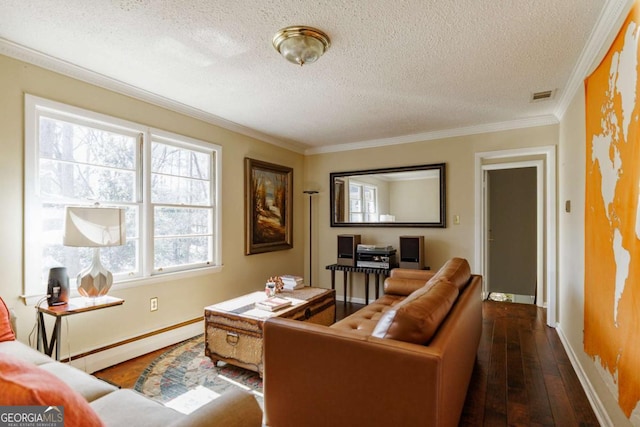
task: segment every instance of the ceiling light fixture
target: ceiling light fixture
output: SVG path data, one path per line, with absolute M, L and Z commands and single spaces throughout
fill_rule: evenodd
M 302 66 L 307 63 L 313 63 L 330 47 L 330 38 L 323 32 L 314 28 L 302 26 L 292 26 L 281 29 L 277 32 L 273 39 L 273 47 L 286 59 L 291 62 Z

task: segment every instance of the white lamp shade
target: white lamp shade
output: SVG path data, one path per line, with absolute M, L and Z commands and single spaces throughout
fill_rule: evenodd
M 125 223 L 125 212 L 123 208 L 82 207 L 66 207 L 65 212 L 65 219 L 63 241 L 63 245 L 77 247 L 96 247 L 119 246 L 124 244 L 126 240 Z

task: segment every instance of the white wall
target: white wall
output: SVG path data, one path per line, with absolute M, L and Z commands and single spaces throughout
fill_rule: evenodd
M 424 235 L 426 251 L 425 263 L 433 269 L 439 268 L 450 258 L 456 256 L 467 258 L 474 266 L 474 161 L 476 152 L 480 152 L 530 147 L 556 145 L 558 138 L 558 125 L 539 127 L 488 133 L 392 146 L 307 156 L 305 160 L 305 185 L 320 191 L 314 199 L 313 269 L 314 273 L 313 283 L 326 287 L 330 285 L 330 273 L 325 267 L 336 262 L 337 234 L 360 234 L 364 244 L 391 245 L 398 249 L 400 235 Z M 427 164 L 446 163 L 447 228 L 416 228 L 330 227 L 329 186 L 329 173 L 374 168 Z M 364 280 L 362 274 L 352 274 L 353 285 L 348 292 L 361 302 L 364 297 Z M 336 274 L 337 295 L 342 295 L 342 274 Z M 454 215 L 460 215 L 460 225 L 454 225 L 452 219 Z
M 125 289 L 112 288 L 109 294 L 126 299 L 123 306 L 68 317 L 68 331 L 63 321 L 62 355 L 81 353 L 195 319 L 203 316 L 205 306 L 251 291 L 262 289 L 269 276 L 288 273 L 302 275 L 305 240 L 303 211 L 307 201 L 302 192 L 304 157 L 299 154 L 223 129 L 207 123 L 4 56 L 0 56 L 0 179 L 2 186 L 0 201 L 3 206 L 0 223 L 0 258 L 2 262 L 2 279 L 0 283 L 0 295 L 17 314 L 18 338 L 25 342 L 34 324 L 35 310 L 33 306 L 27 306 L 20 297 L 23 292 L 23 229 L 24 94 L 28 93 L 217 144 L 222 145 L 222 255 L 224 267 L 221 272 Z M 244 255 L 244 178 L 243 160 L 244 156 L 292 167 L 294 171 L 294 204 L 293 249 L 249 256 Z M 159 311 L 150 312 L 148 300 L 152 297 L 159 297 Z
M 585 100 L 584 89 L 580 87 L 563 116 L 560 125 L 558 162 L 559 166 L 558 204 L 559 208 L 558 217 L 558 302 L 559 324 L 557 330 L 580 378 L 583 383 L 603 426 L 628 426 L 632 424 L 619 407 L 616 395 L 612 392 L 617 386 L 611 381 L 605 382 L 596 362 L 584 352 L 584 311 L 585 291 L 584 282 L 585 260 L 585 232 L 586 142 Z M 625 19 L 634 1 L 628 0 L 621 12 L 617 23 L 603 41 L 602 46 L 590 68 L 595 69 L 606 53 Z M 633 425 L 638 425 L 640 415 L 637 408 L 633 415 L 636 419 Z M 571 205 L 571 212 L 565 212 L 565 204 L 569 200 Z
M 394 181 L 390 183 L 391 206 L 393 206 L 390 213 L 395 215 L 398 222 L 417 222 L 421 221 L 434 222 L 440 222 L 440 208 L 437 202 L 440 192 L 439 180 L 436 178 L 426 178 L 428 179 Z M 418 193 L 423 197 L 414 197 Z
M 559 168 L 559 186 L 558 195 L 561 208 L 559 212 L 558 273 L 558 301 L 559 323 L 558 331 L 562 336 L 569 352 L 575 356 L 576 369 L 590 385 L 594 393 L 592 400 L 607 413 L 610 420 L 604 420 L 605 425 L 625 426 L 631 424 L 621 411 L 615 399 L 596 370 L 595 363 L 584 351 L 584 236 L 585 230 L 584 226 L 586 149 L 586 135 L 584 91 L 580 90 L 573 100 L 560 125 Z M 571 202 L 571 212 L 567 213 L 564 209 L 566 200 Z
M 559 125 L 489 133 L 395 146 L 309 156 L 305 157 L 176 113 L 0 55 L 0 181 L 3 187 L 0 197 L 3 207 L 0 225 L 0 258 L 3 262 L 3 279 L 0 283 L 0 295 L 18 314 L 18 338 L 25 342 L 34 322 L 35 309 L 21 301 L 23 274 L 23 228 L 24 92 L 223 145 L 223 271 L 219 273 L 127 289 L 112 291 L 112 295 L 125 298 L 123 307 L 68 317 L 69 341 L 63 331 L 63 355 L 70 348 L 73 355 L 202 316 L 204 306 L 248 291 L 260 289 L 268 276 L 285 272 L 308 276 L 308 198 L 301 191 L 308 188 L 321 190 L 313 199 L 314 286 L 330 287 L 330 273 L 323 267 L 336 262 L 336 235 L 347 233 L 361 234 L 364 243 L 398 245 L 398 235 L 425 235 L 426 263 L 436 269 L 452 256 L 466 257 L 474 265 L 474 154 L 478 152 L 559 144 L 558 191 L 559 220 L 558 310 L 561 335 L 578 365 L 579 372 L 592 387 L 594 400 L 608 415 L 611 425 L 629 425 L 592 361 L 583 351 L 584 299 L 584 200 L 585 146 L 584 95 L 581 91 L 576 95 Z M 341 171 L 447 162 L 447 229 L 388 228 L 331 228 L 329 220 L 329 173 Z M 243 182 L 243 160 L 245 156 L 294 167 L 294 249 L 244 257 Z M 359 300 L 363 298 L 362 278 L 357 274 L 352 291 Z M 148 307 L 151 296 L 159 296 L 160 310 L 150 314 Z M 572 212 L 564 212 L 565 200 L 571 200 Z M 460 215 L 461 225 L 453 225 L 452 215 Z M 337 291 L 341 293 L 340 277 Z

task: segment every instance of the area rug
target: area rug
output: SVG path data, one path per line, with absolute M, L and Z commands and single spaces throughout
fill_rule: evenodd
M 221 362 L 216 367 L 208 356 L 204 355 L 204 335 L 199 335 L 176 345 L 153 361 L 143 372 L 137 381 L 134 388 L 145 395 L 184 413 L 188 413 L 229 390 L 237 387 L 252 391 L 261 407 L 263 407 L 262 380 L 256 372 L 251 371 Z

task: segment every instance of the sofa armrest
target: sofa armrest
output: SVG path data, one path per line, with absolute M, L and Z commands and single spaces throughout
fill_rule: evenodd
M 362 336 L 346 331 L 319 325 L 279 318 L 271 318 L 266 321 L 264 327 L 264 387 L 266 424 L 280 427 L 304 425 L 308 427 L 326 425 L 328 419 L 332 425 L 437 425 L 438 411 L 434 404 L 439 401 L 438 388 L 443 379 L 440 372 L 440 355 L 426 346 Z
M 225 393 L 216 399 L 204 405 L 171 425 L 173 427 L 196 427 L 200 426 L 204 427 L 213 426 L 238 427 L 261 427 L 263 415 L 259 405 L 253 395 L 249 392 L 239 389 L 235 389 Z

